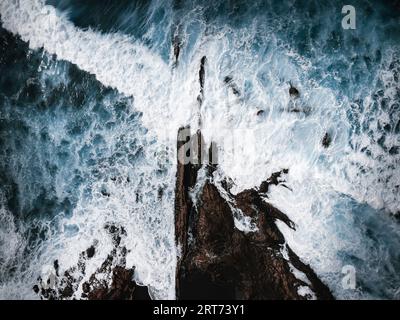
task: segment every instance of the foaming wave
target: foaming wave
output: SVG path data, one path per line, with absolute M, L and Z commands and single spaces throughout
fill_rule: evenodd
M 35 57 L 39 52 L 30 52 L 26 60 L 18 61 L 24 68 L 33 67 L 28 81 L 21 81 L 10 71 L 10 76 L 16 83 L 17 91 L 12 100 L 6 95 L 2 97 L 2 142 L 9 149 L 7 154 L 2 153 L 2 169 L 7 172 L 5 181 L 16 186 L 13 196 L 19 201 L 12 214 L 21 217 L 17 235 L 21 236 L 18 246 L 23 255 L 14 255 L 13 247 L 3 251 L 14 265 L 21 266 L 10 273 L 11 265 L 2 276 L 1 298 L 31 298 L 34 294 L 32 288 L 39 276 L 45 277 L 57 258 L 61 272 L 76 264 L 80 253 L 95 243 L 97 252 L 87 265 L 87 276 L 94 272 L 111 251 L 111 240 L 104 227 L 110 223 L 124 227 L 127 235 L 124 239 L 127 250 L 127 267 L 136 267 L 135 274 L 137 282 L 148 286 L 154 298 L 174 298 L 175 251 L 173 221 L 173 192 L 175 168 L 170 162 L 175 147 L 157 143 L 156 137 L 141 125 L 142 114 L 132 109 L 133 99 L 124 97 L 112 90 L 103 86 L 91 76 L 69 63 L 56 60 L 45 52 L 37 62 Z M 31 88 L 34 81 L 37 94 L 27 100 L 24 94 L 27 88 Z M 13 230 L 6 226 L 4 232 L 13 235 Z M 79 290 L 74 297 L 81 298 Z
M 40 258 L 40 250 L 34 250 L 28 253 L 26 250 L 29 245 L 27 228 L 24 227 L 24 224 L 17 220 L 7 206 L 3 190 L 0 190 L 0 295 L 1 299 L 36 299 L 32 289 L 31 289 L 40 271 L 43 262 Z
M 2 1 L 0 5 L 1 19 L 3 27 L 18 35 L 25 41 L 29 42 L 30 48 L 35 49 L 43 47 L 49 52 L 57 55 L 58 59 L 66 60 L 75 64 L 84 70 L 95 75 L 97 79 L 105 85 L 116 88 L 122 93 L 135 98 L 135 108 L 140 111 L 150 111 L 144 113 L 143 121 L 147 127 L 155 129 L 159 128 L 158 119 L 165 119 L 165 124 L 171 123 L 176 124 L 176 117 L 172 118 L 172 111 L 169 106 L 168 101 L 171 75 L 168 67 L 159 56 L 154 54 L 144 46 L 127 35 L 117 34 L 100 34 L 89 29 L 84 31 L 77 28 L 51 6 L 45 5 L 45 1 L 37 0 L 24 0 L 20 1 Z M 164 133 L 171 130 L 163 130 Z
M 346 172 L 349 180 L 353 182 L 354 191 L 358 196 L 359 201 L 366 202 L 379 209 L 387 210 L 395 214 L 399 213 L 398 205 L 400 201 L 400 176 L 397 171 L 400 164 L 400 108 L 399 104 L 400 92 L 399 86 L 400 64 L 399 56 L 400 50 L 395 48 L 386 52 L 384 61 L 377 73 L 371 93 L 352 102 L 349 107 L 348 116 L 352 124 L 350 140 L 351 150 L 343 161 L 349 163 Z

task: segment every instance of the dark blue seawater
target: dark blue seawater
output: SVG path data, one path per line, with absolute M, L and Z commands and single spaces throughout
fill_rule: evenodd
M 175 137 L 178 126 L 196 123 L 200 114 L 206 139 L 216 141 L 227 155 L 221 159 L 219 173 L 231 176 L 239 190 L 257 185 L 277 169 L 289 168 L 287 185 L 293 190 L 278 187 L 271 190 L 270 201 L 285 212 L 298 225 L 295 233 L 279 225 L 289 244 L 304 261 L 310 264 L 338 298 L 363 298 L 398 299 L 400 295 L 400 226 L 395 216 L 399 214 L 400 194 L 400 8 L 391 1 L 352 1 L 356 11 L 356 30 L 344 30 L 341 25 L 343 1 L 123 1 L 27 0 L 16 3 L 6 0 L 0 5 L 0 298 L 35 298 L 32 288 L 39 275 L 45 276 L 54 259 L 59 259 L 61 268 L 67 268 L 75 263 L 80 252 L 96 241 L 100 250 L 86 272 L 97 268 L 112 246 L 103 227 L 108 222 L 121 223 L 127 230 L 128 265 L 137 267 L 136 281 L 149 286 L 154 298 L 173 298 L 176 255 L 173 221 Z M 204 104 L 199 112 L 197 103 L 199 60 L 207 55 Z M 356 288 L 347 288 L 342 284 L 344 266 L 352 266 L 356 272 Z M 295 105 L 301 112 L 288 112 L 292 106 L 288 95 L 289 81 L 300 90 L 300 98 Z M 236 97 L 223 82 L 226 75 L 232 78 L 240 94 Z M 174 64 L 173 39 L 181 45 L 178 65 Z M 332 140 L 330 148 L 321 147 L 321 139 L 327 131 Z M 237 148 L 232 149 L 226 139 L 227 134 L 236 138 Z M 262 117 L 255 116 L 260 109 L 264 111 Z M 250 132 L 253 140 L 243 138 Z

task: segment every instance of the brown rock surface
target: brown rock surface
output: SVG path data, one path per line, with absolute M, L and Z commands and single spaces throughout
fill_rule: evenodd
M 177 299 L 305 299 L 309 298 L 326 299 L 334 299 L 331 293 L 308 265 L 304 264 L 286 243 L 275 222 L 281 220 L 294 230 L 294 224 L 286 215 L 264 200 L 270 184 L 278 185 L 282 183 L 282 176 L 287 170 L 275 173 L 258 188 L 243 191 L 236 195 L 231 194 L 226 180 L 221 183 L 212 178 L 216 167 L 208 165 L 208 176 L 202 188 L 195 196 L 197 200 L 195 206 L 190 193 L 196 183 L 198 173 L 202 166 L 178 162 L 176 188 L 175 213 L 176 241 L 181 250 L 176 275 Z M 235 227 L 234 217 L 237 210 L 241 210 L 243 215 L 250 218 L 256 227 L 255 231 L 245 232 Z M 178 157 L 182 155 L 182 143 L 178 142 Z M 293 271 L 304 276 L 298 279 Z M 197 132 L 198 137 L 202 133 Z

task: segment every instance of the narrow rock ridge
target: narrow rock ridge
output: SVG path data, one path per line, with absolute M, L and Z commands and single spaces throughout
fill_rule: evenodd
M 173 43 L 173 54 L 174 58 L 173 67 L 174 68 L 178 66 L 179 57 L 182 43 L 178 31 L 176 31 L 175 35 L 174 35 L 172 43 Z M 179 31 L 179 28 L 178 29 Z
M 204 98 L 204 94 L 205 76 L 205 65 L 207 60 L 206 56 L 204 56 L 201 58 L 199 71 L 199 76 L 200 92 L 197 98 L 197 99 L 199 103 L 199 108 L 201 108 Z
M 178 157 L 175 204 L 175 224 L 176 242 L 179 249 L 179 254 L 176 272 L 176 295 L 178 299 L 333 299 L 331 292 L 310 267 L 302 262 L 286 243 L 284 237 L 276 225 L 276 220 L 280 220 L 294 230 L 295 225 L 286 215 L 265 201 L 269 185 L 281 185 L 284 181 L 282 177 L 288 170 L 283 170 L 274 174 L 257 188 L 245 190 L 235 195 L 229 191 L 229 177 L 220 182 L 213 178 L 217 166 L 214 161 L 203 166 L 200 160 L 205 158 L 205 150 L 193 153 L 192 159 L 195 164 L 182 161 L 187 157 L 188 147 L 203 140 L 200 129 L 189 139 L 187 126 L 179 129 L 178 135 L 177 152 Z M 251 232 L 241 231 L 235 227 L 234 210 L 241 210 L 243 218 L 250 219 L 256 226 L 256 231 Z M 194 205 L 192 191 L 197 182 L 199 173 L 204 168 L 207 174 L 206 180 L 196 197 Z M 212 143 L 208 153 L 208 159 L 215 159 L 216 145 Z M 182 132 L 185 132 L 186 138 L 182 139 Z

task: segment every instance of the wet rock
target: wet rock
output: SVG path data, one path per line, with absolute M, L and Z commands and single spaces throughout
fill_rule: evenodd
M 165 186 L 162 186 L 158 188 L 157 192 L 157 196 L 158 200 L 161 200 L 163 198 Z
M 178 138 L 177 147 L 178 153 L 177 176 L 175 190 L 176 190 L 175 205 L 175 224 L 176 228 L 175 233 L 175 238 L 177 243 L 181 244 L 183 253 L 186 251 L 188 223 L 189 214 L 193 209 L 193 204 L 188 192 L 194 185 L 196 183 L 198 167 L 190 163 L 184 164 L 185 153 L 184 144 L 188 143 L 190 139 L 188 135 L 184 141 L 178 134 Z M 189 127 L 181 127 L 178 132 L 182 132 Z
M 111 194 L 105 190 L 101 190 L 101 193 L 103 196 L 110 197 Z
M 230 76 L 226 76 L 224 79 L 224 83 L 229 87 L 236 96 L 240 96 L 240 92 L 237 86 L 234 82 L 232 77 Z
M 199 75 L 200 93 L 197 98 L 197 102 L 198 101 L 200 106 L 201 106 L 203 101 L 204 96 L 204 92 L 205 74 L 205 70 L 206 56 L 203 56 L 200 62 Z
M 112 239 L 114 246 L 119 246 L 122 238 L 122 236 L 126 236 L 126 232 L 125 228 L 121 226 L 117 226 L 113 224 L 106 224 L 104 228 L 108 231 L 112 238 Z
M 59 264 L 58 260 L 55 260 L 53 264 L 53 266 L 57 276 L 59 275 Z
M 287 169 L 283 169 L 283 170 L 276 172 L 272 173 L 272 174 L 267 180 L 262 182 L 258 189 L 259 192 L 264 194 L 268 193 L 270 184 L 271 185 L 278 185 L 280 184 L 286 187 L 286 186 L 282 183 L 286 181 L 281 177 L 284 175 L 288 173 L 290 171 Z
M 179 36 L 176 35 L 173 40 L 174 57 L 175 61 L 174 60 L 174 65 L 177 66 L 179 58 L 181 47 L 181 42 Z
M 95 254 L 95 248 L 93 245 L 91 246 L 86 250 L 86 254 L 89 259 L 92 258 Z
M 38 285 L 34 285 L 33 287 L 33 291 L 37 294 L 38 294 L 40 290 L 39 291 L 39 286 Z
M 134 273 L 134 269 L 126 269 L 120 266 L 116 266 L 112 272 L 112 281 L 110 285 L 103 284 L 96 286 L 92 283 L 96 280 L 91 279 L 92 284 L 88 283 L 84 283 L 87 291 L 89 287 L 88 300 L 133 300 L 135 296 L 136 283 L 132 280 Z M 94 287 L 91 291 L 90 287 Z
M 85 284 L 84 282 L 82 286 L 82 290 L 85 294 L 89 294 L 90 292 L 90 287 L 89 283 L 85 282 Z
M 290 112 L 295 113 L 300 113 L 303 111 L 301 109 L 297 108 L 293 107 L 295 108 L 290 109 Z
M 263 110 L 258 110 L 256 114 L 258 116 L 260 116 L 264 114 L 266 112 Z
M 327 131 L 323 137 L 322 142 L 321 142 L 324 147 L 327 148 L 329 147 L 332 141 L 330 134 Z
M 230 76 L 226 76 L 224 79 L 224 83 L 227 84 L 231 83 L 232 81 L 232 77 Z
M 199 77 L 200 87 L 202 91 L 204 88 L 205 74 L 205 70 L 206 56 L 203 56 L 201 59 L 199 73 Z
M 290 97 L 294 99 L 297 99 L 300 95 L 300 94 L 297 88 L 295 88 L 290 82 L 289 85 L 290 83 L 289 93 Z
M 291 228 L 295 227 L 292 221 L 283 213 L 268 203 L 263 195 L 271 184 L 277 185 L 283 182 L 281 175 L 288 173 L 286 169 L 274 174 L 258 188 L 246 190 L 234 195 L 229 192 L 229 177 L 221 183 L 213 179 L 212 170 L 202 188 L 196 195 L 189 196 L 189 192 L 196 182 L 198 173 L 202 166 L 194 166 L 190 164 L 183 164 L 178 161 L 176 188 L 175 213 L 176 243 L 182 249 L 176 271 L 176 287 L 178 299 L 306 299 L 310 298 L 325 299 L 333 299 L 331 292 L 321 281 L 310 267 L 303 263 L 290 248 L 276 225 L 276 220 L 281 220 Z M 240 209 L 244 216 L 250 219 L 255 227 L 250 230 L 240 230 L 235 226 L 233 210 Z M 313 295 L 301 295 L 299 289 L 305 286 L 309 288 Z M 293 268 L 304 274 L 307 283 L 294 275 Z M 193 197 L 197 198 L 196 207 L 192 202 Z M 216 164 L 212 164 L 215 171 Z
M 91 246 L 80 254 L 77 265 L 66 270 L 62 276 L 58 276 L 59 264 L 53 263 L 57 274 L 53 284 L 49 277 L 46 281 L 46 286 L 40 277 L 38 280 L 38 285 L 33 286 L 33 291 L 40 296 L 41 299 L 52 300 L 56 299 L 63 300 L 68 299 L 113 300 L 150 299 L 148 292 L 147 287 L 138 286 L 133 279 L 134 273 L 134 268 L 126 268 L 126 261 L 127 249 L 120 245 L 122 237 L 126 236 L 125 228 L 112 224 L 105 226 L 112 238 L 114 247 L 102 264 L 94 273 L 90 275 L 89 280 L 84 282 L 83 280 L 85 273 L 87 260 L 93 257 L 95 253 L 95 246 Z M 82 295 L 78 296 L 80 286 L 82 289 Z

